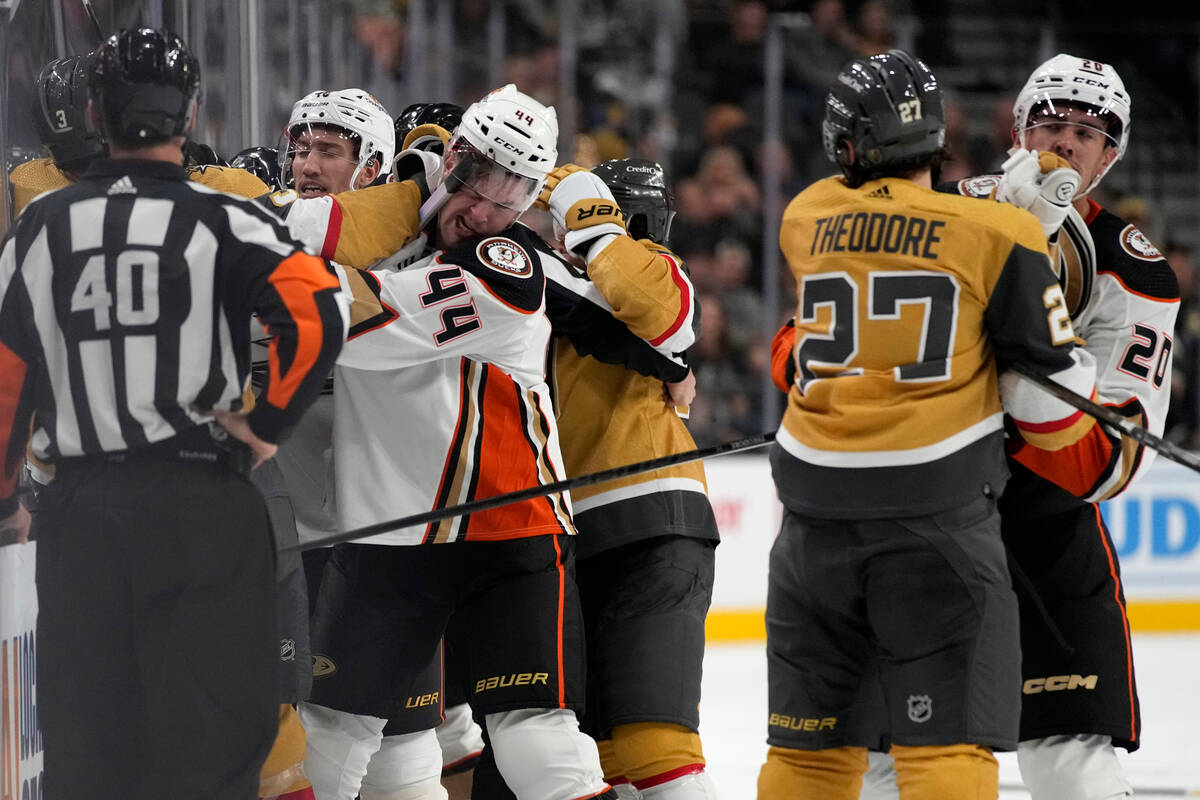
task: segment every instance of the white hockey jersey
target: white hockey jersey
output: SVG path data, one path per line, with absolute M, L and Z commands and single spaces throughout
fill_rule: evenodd
M 402 270 L 344 271 L 342 277 L 355 299 L 350 337 L 335 370 L 335 468 L 339 523 L 344 530 L 563 479 L 564 475 L 555 419 L 544 374 L 551 327 L 545 313 L 545 274 L 532 234 L 515 225 L 504 234 L 428 256 Z M 568 497 L 560 493 L 424 526 L 377 535 L 364 542 L 395 545 L 505 539 L 573 532 Z
M 1179 305 L 1178 283 L 1166 260 L 1140 230 L 1090 200 L 1086 216 L 1072 208 L 1058 236 L 1058 272 L 1076 335 L 1084 341 L 1083 348 L 1095 358 L 1098 401 L 1159 436 L 1163 433 L 1170 394 L 1174 327 Z M 1086 438 L 1073 446 L 1074 459 L 1064 459 L 1062 450 L 1051 458 L 1027 446 L 1009 454 L 1029 470 L 1086 501 L 1095 502 L 1121 493 L 1146 471 L 1157 452 L 1128 438 L 1114 436 L 1099 424 Z M 987 197 L 998 180 L 998 176 L 982 176 L 958 182 L 958 193 Z M 1035 513 L 1039 502 L 1017 503 Z M 1009 493 L 1024 491 L 1010 483 Z M 1024 479 L 1016 472 L 1014 483 Z

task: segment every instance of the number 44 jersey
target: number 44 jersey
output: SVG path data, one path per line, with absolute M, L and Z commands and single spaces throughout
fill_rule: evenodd
M 343 281 L 353 297 L 349 338 L 335 369 L 334 450 L 338 515 L 342 531 L 564 479 L 555 417 L 545 375 L 551 324 L 545 313 L 545 274 L 535 235 L 516 224 L 504 232 L 433 253 L 401 269 L 343 270 Z M 566 493 L 556 494 L 372 537 L 366 543 L 400 545 L 507 539 L 574 532 Z
M 1007 411 L 1024 441 L 1050 452 L 1075 443 L 1092 429 L 1093 420 L 1012 374 L 997 378 L 1009 363 L 1022 362 L 1086 397 L 1094 397 L 1094 361 L 1078 349 L 1064 297 L 1050 265 L 1045 237 L 1035 219 L 1023 210 L 990 201 L 938 193 L 901 178 L 881 178 L 851 189 L 839 176 L 815 182 L 788 204 L 782 223 L 779 243 L 796 279 L 798 296 L 792 357 L 796 368 L 774 460 L 782 502 L 797 513 L 830 518 L 878 518 L 929 514 L 961 505 L 983 493 L 1000 494 L 1008 475 L 1004 457 L 1004 416 Z

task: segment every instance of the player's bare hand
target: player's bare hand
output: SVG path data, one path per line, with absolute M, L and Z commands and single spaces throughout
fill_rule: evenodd
M 12 514 L 0 521 L 0 539 L 6 539 L 10 536 L 14 536 L 17 543 L 25 543 L 29 541 L 29 534 L 31 522 L 31 516 L 28 510 L 19 504 L 17 510 Z
M 213 414 L 218 424 L 236 439 L 248 445 L 255 455 L 254 467 L 275 456 L 278 449 L 277 445 L 264 441 L 254 434 L 247 421 L 246 414 L 220 410 L 214 410 Z
M 687 376 L 679 382 L 664 382 L 664 400 L 669 407 L 688 407 L 693 403 L 696 396 L 696 380 L 694 372 L 689 370 Z

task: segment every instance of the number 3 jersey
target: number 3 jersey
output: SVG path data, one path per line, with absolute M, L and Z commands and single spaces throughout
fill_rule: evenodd
M 534 235 L 517 225 L 498 235 L 426 256 L 400 270 L 344 271 L 342 277 L 353 296 L 350 336 L 335 369 L 334 451 L 338 516 L 343 530 L 560 480 L 565 478 L 551 399 L 544 377 L 551 327 L 545 312 L 545 273 Z M 504 539 L 573 532 L 567 495 L 556 494 L 369 538 L 367 543 L 400 545 Z
M 792 356 L 797 367 L 773 460 L 781 499 L 792 511 L 813 516 L 851 518 L 899 517 L 934 513 L 963 504 L 990 488 L 998 496 L 1008 476 L 1004 455 L 1004 413 L 1007 409 L 1026 441 L 1051 451 L 1076 442 L 1094 425 L 1091 419 L 1015 376 L 997 377 L 997 367 L 1020 361 L 1087 397 L 1094 393 L 1094 364 L 1078 353 L 1064 298 L 1049 264 L 1046 241 L 1035 219 L 1024 210 L 987 201 L 938 193 L 901 178 L 881 178 L 851 189 L 839 176 L 815 182 L 790 203 L 781 222 L 780 244 L 797 282 L 798 300 Z

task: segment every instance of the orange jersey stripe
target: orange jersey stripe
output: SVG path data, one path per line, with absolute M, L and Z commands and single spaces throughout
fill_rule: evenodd
M 290 367 L 285 375 L 281 374 L 276 341 L 270 342 L 268 359 L 270 380 L 267 392 L 267 401 L 278 408 L 286 407 L 293 395 L 315 363 L 323 347 L 323 328 L 313 295 L 314 291 L 339 288 L 339 282 L 320 259 L 298 252 L 283 260 L 270 275 L 269 281 L 286 305 L 297 328 L 297 347 Z
M 558 577 L 556 654 L 558 677 L 558 708 L 565 708 L 565 682 L 566 676 L 564 662 L 565 591 L 566 582 L 563 556 L 557 536 L 551 538 L 555 549 Z
M 1051 452 L 1025 443 L 1010 456 L 1035 473 L 1077 496 L 1086 496 L 1109 464 L 1112 456 L 1113 443 L 1100 425 L 1094 425 L 1083 438 L 1065 448 Z
M 524 392 L 505 372 L 489 366 L 486 371 L 482 402 L 482 427 L 477 448 L 476 483 L 470 499 L 482 499 L 543 483 L 538 458 L 546 443 L 530 441 L 526 415 L 537 411 L 529 408 Z M 516 533 L 527 536 L 531 535 L 564 533 L 550 498 L 542 497 L 472 514 L 465 522 L 468 540 L 507 538 Z
M 1132 742 L 1138 741 L 1136 726 L 1136 715 L 1135 711 L 1136 699 L 1133 683 L 1133 673 L 1131 639 L 1126 606 L 1122 599 L 1121 583 L 1116 564 L 1116 559 L 1110 546 L 1108 538 L 1105 534 L 1106 528 L 1098 505 L 1093 504 L 1099 531 L 1109 565 L 1110 574 L 1114 583 L 1114 598 L 1120 610 L 1125 645 L 1126 669 L 1128 680 L 1128 693 L 1131 724 L 1129 737 Z
M 20 471 L 21 459 L 11 452 L 13 442 L 27 431 L 27 426 L 20 424 L 17 418 L 20 401 L 27 372 L 27 364 L 21 357 L 0 342 L 0 388 L 0 430 L 0 457 L 3 467 L 0 471 L 0 497 L 10 497 L 15 491 Z M 21 442 L 17 452 L 24 453 L 24 441 Z

